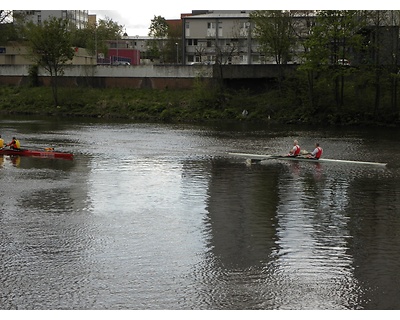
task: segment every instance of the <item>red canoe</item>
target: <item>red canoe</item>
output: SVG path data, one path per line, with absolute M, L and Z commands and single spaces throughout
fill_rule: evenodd
M 59 152 L 52 150 L 46 150 L 42 151 L 25 149 L 21 149 L 17 150 L 13 149 L 8 149 L 2 148 L 4 149 L 0 149 L 0 155 L 13 155 L 28 156 L 32 157 L 53 158 L 60 158 L 73 160 L 73 154 L 71 153 L 63 152 Z

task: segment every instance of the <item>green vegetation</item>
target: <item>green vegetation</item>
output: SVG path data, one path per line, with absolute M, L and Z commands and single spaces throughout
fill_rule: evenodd
M 333 96 L 330 92 L 334 89 L 329 83 L 320 83 L 315 89 L 319 98 L 314 102 L 318 107 L 311 106 L 307 102 L 307 85 L 300 79 L 285 80 L 284 93 L 281 88 L 273 90 L 254 92 L 246 89 L 238 90 L 225 89 L 221 91 L 218 86 L 211 88 L 199 81 L 192 90 L 165 90 L 113 88 L 107 89 L 98 89 L 86 87 L 79 87 L 71 88 L 59 87 L 59 106 L 54 106 L 51 91 L 48 87 L 10 86 L 0 86 L 0 114 L 16 114 L 49 115 L 67 117 L 90 117 L 114 119 L 129 119 L 137 121 L 164 122 L 180 122 L 231 121 L 270 122 L 290 124 L 357 125 L 361 124 L 378 125 L 398 125 L 399 112 L 390 107 L 390 91 L 386 96 L 382 95 L 383 102 L 378 114 L 374 108 L 374 93 L 365 85 L 361 82 L 353 82 L 345 88 L 346 105 L 338 107 Z M 247 116 L 242 115 L 243 110 L 249 111 Z
M 30 57 L 36 66 L 41 66 L 51 75 L 51 84 L 54 102 L 55 105 L 58 105 L 58 77 L 62 75 L 64 72 L 65 63 L 73 58 L 74 54 L 74 50 L 71 46 L 71 41 L 68 20 L 53 18 L 52 19 L 44 21 L 43 24 L 35 24 L 32 22 L 28 23 L 25 33 L 27 35 L 28 43 L 28 49 L 31 53 Z
M 155 16 L 151 21 L 148 35 L 154 39 L 147 42 L 148 48 L 146 53 L 149 58 L 155 59 L 159 59 L 163 63 L 177 63 L 177 60 L 181 59 L 182 26 L 181 23 L 173 24 L 169 24 L 165 18 L 161 16 Z
M 21 87 L 1 86 L 0 91 L 0 112 L 11 114 L 29 114 L 52 115 L 76 117 L 96 117 L 130 119 L 141 121 L 180 121 L 185 122 L 224 119 L 240 119 L 244 103 L 243 98 L 239 100 L 229 95 L 225 95 L 225 100 L 232 100 L 221 105 L 218 92 L 196 88 L 192 90 L 162 90 L 140 89 L 104 89 L 82 88 L 59 88 L 59 100 L 63 102 L 59 106 L 54 107 L 50 90 L 45 87 Z
M 105 45 L 102 40 L 111 37 L 120 38 L 122 27 L 116 23 L 109 19 L 105 20 L 100 20 L 98 25 L 92 25 L 82 29 L 78 29 L 66 19 L 58 18 L 53 18 L 46 20 L 42 23 L 38 24 L 32 22 L 24 23 L 24 16 L 16 16 L 16 30 L 22 31 L 24 42 L 30 53 L 30 58 L 34 64 L 34 68 L 41 66 L 50 74 L 54 103 L 57 107 L 58 103 L 58 78 L 64 74 L 65 63 L 74 57 L 74 47 L 78 45 L 88 48 L 88 51 L 95 55 L 100 50 L 106 51 Z M 100 41 L 99 46 L 96 41 Z

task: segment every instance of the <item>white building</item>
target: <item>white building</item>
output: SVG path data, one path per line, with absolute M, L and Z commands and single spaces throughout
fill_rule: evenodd
M 252 45 L 250 28 L 251 30 L 250 11 L 245 10 L 239 11 L 216 10 L 212 11 L 193 11 L 192 15 L 183 17 L 183 30 L 184 60 L 186 64 L 197 63 L 214 63 L 218 58 L 222 64 L 230 63 L 237 64 L 248 64 L 253 63 L 259 60 L 259 56 L 257 48 Z
M 21 16 L 25 19 L 26 23 L 30 21 L 36 24 L 40 24 L 44 21 L 54 17 L 54 18 L 58 18 L 67 19 L 71 22 L 75 24 L 79 28 L 83 28 L 87 26 L 88 20 L 88 10 L 13 10 L 13 17 Z
M 183 22 L 183 60 L 185 64 L 205 64 L 218 62 L 222 64 L 250 64 L 273 63 L 273 57 L 266 57 L 260 48 L 258 41 L 254 37 L 252 31 L 254 27 L 253 22 L 250 17 L 252 10 L 194 10 L 191 15 L 186 15 L 182 18 Z M 314 11 L 299 11 L 294 15 L 295 23 L 299 33 L 305 33 L 307 37 L 310 26 L 307 21 L 315 17 Z

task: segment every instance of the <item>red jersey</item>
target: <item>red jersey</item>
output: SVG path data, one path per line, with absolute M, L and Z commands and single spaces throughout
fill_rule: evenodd
M 301 150 L 300 146 L 296 145 L 293 149 L 294 149 L 293 155 L 295 156 L 299 155 Z
M 318 159 L 322 156 L 323 150 L 321 147 L 317 147 L 317 149 L 316 147 L 312 154 L 316 159 Z

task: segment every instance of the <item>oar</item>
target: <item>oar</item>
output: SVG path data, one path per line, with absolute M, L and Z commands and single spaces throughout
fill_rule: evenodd
M 301 150 L 299 155 L 296 156 L 302 156 L 311 154 L 311 153 L 305 150 Z M 284 155 L 278 157 L 292 157 L 294 156 L 289 154 L 291 153 Z

